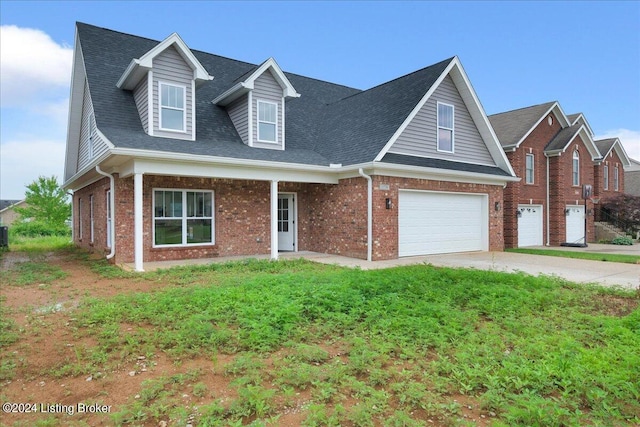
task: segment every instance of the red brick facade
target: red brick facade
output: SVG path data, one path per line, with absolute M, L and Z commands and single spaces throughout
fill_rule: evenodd
M 143 179 L 143 216 L 144 262 L 225 256 L 266 254 L 270 253 L 270 182 L 203 178 L 187 178 L 145 175 Z M 363 259 L 367 258 L 367 180 L 361 177 L 340 180 L 338 185 L 281 182 L 278 189 L 280 193 L 294 193 L 297 212 L 297 249 L 335 254 Z M 215 244 L 200 246 L 153 248 L 152 192 L 157 188 L 212 190 L 214 195 Z M 379 176 L 373 176 L 373 237 L 372 256 L 373 260 L 398 258 L 398 190 L 403 189 L 428 190 L 487 194 L 489 206 L 503 205 L 502 186 L 437 181 Z M 74 193 L 75 235 L 77 244 L 93 251 L 107 252 L 106 193 L 109 188 L 109 180 L 105 178 Z M 134 262 L 134 192 L 133 177 L 121 179 L 115 176 L 115 219 L 116 263 Z M 500 250 L 504 248 L 502 210 L 489 209 L 489 250 Z M 94 244 L 89 244 L 88 231 L 89 215 L 88 200 L 92 194 L 94 201 Z M 79 238 L 80 218 L 77 214 L 81 199 L 82 203 L 83 239 Z M 386 198 L 392 199 L 391 209 L 386 208 Z M 380 190 L 380 184 L 388 186 L 389 190 Z
M 505 247 L 518 247 L 518 222 L 517 211 L 518 205 L 541 205 L 543 209 L 543 240 L 545 243 L 549 235 L 549 245 L 556 246 L 566 241 L 566 208 L 570 205 L 584 205 L 582 194 L 582 185 L 589 184 L 596 188 L 594 177 L 594 163 L 581 137 L 576 137 L 568 148 L 558 156 L 548 157 L 549 174 L 547 179 L 547 158 L 543 150 L 562 128 L 553 113 L 548 113 L 514 152 L 507 152 L 507 156 L 517 176 L 521 178 L 521 182 L 509 183 L 505 189 L 505 211 L 504 216 L 505 228 L 504 233 Z M 588 199 L 586 208 L 587 216 L 587 242 L 595 237 L 593 203 Z M 574 187 L 572 180 L 573 154 L 577 149 L 580 157 L 580 184 Z M 534 183 L 526 183 L 525 159 L 527 154 L 534 155 Z M 549 195 L 549 224 L 547 224 L 547 184 Z
M 624 193 L 624 171 L 622 161 L 615 150 L 611 150 L 608 156 L 599 163 L 594 166 L 594 198 L 599 199 L 599 204 L 601 204 L 607 200 Z M 608 189 L 604 188 L 605 183 L 604 176 L 605 166 L 608 166 Z M 615 189 L 615 179 L 614 179 L 616 167 L 618 171 L 618 190 Z

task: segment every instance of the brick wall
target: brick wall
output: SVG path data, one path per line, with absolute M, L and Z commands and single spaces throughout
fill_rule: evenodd
M 578 136 L 561 156 L 550 157 L 550 244 L 557 246 L 566 241 L 566 219 L 565 208 L 570 205 L 584 205 L 585 201 L 582 197 L 582 187 L 586 184 L 594 185 L 594 165 L 583 141 Z M 593 203 L 588 199 L 586 204 L 587 218 L 587 241 L 593 241 L 595 234 Z M 572 186 L 573 154 L 577 148 L 580 158 L 580 186 Z
M 394 259 L 398 257 L 398 191 L 404 189 L 427 190 L 449 192 L 458 192 L 488 194 L 489 234 L 489 251 L 500 251 L 504 250 L 503 225 L 503 208 L 499 211 L 495 211 L 494 206 L 497 201 L 503 207 L 503 186 L 499 186 L 418 179 L 401 178 L 384 176 L 373 176 L 374 185 L 373 198 L 373 239 L 372 260 Z M 386 198 L 390 198 L 392 203 L 392 209 L 386 209 Z M 389 186 L 389 190 L 380 190 L 381 183 Z
M 624 193 L 624 170 L 622 162 L 616 151 L 612 150 L 608 156 L 599 164 L 594 166 L 594 196 L 598 198 L 602 201 L 618 196 L 620 194 Z M 609 182 L 608 190 L 604 190 L 604 166 L 608 164 Z M 617 165 L 618 171 L 618 191 L 614 191 L 614 171 Z
M 107 245 L 107 192 L 111 186 L 108 178 L 104 178 L 96 182 L 75 192 L 73 196 L 73 231 L 75 244 L 92 252 L 105 253 L 109 252 Z M 94 234 L 93 243 L 91 240 L 91 213 L 90 204 L 91 196 L 93 196 L 93 228 Z M 80 224 L 82 221 L 82 239 L 80 236 Z

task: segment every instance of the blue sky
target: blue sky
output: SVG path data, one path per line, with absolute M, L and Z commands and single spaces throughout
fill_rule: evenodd
M 26 185 L 41 175 L 55 175 L 62 179 L 74 24 L 79 21 L 161 41 L 176 31 L 191 48 L 258 64 L 273 56 L 284 70 L 361 89 L 372 87 L 455 55 L 459 57 L 488 115 L 557 99 L 566 114 L 583 112 L 597 137 L 619 136 L 629 155 L 640 160 L 640 2 L 322 2 L 116 2 L 44 2 L 4 0 L 0 2 L 0 43 L 0 199 L 21 199 Z

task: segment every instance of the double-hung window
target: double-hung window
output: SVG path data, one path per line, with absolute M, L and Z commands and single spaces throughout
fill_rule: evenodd
M 580 170 L 580 164 L 579 153 L 576 149 L 573 153 L 572 162 L 572 186 L 576 186 L 580 185 L 580 180 L 579 176 Z
M 258 142 L 264 142 L 277 143 L 277 104 L 275 103 L 263 101 L 257 101 L 258 117 Z
M 154 190 L 154 246 L 176 246 L 210 244 L 214 243 L 213 198 L 213 191 L 170 190 Z
M 618 166 L 615 166 L 614 169 L 614 191 L 619 191 L 619 170 Z
M 454 153 L 454 107 L 455 106 L 441 103 L 437 103 L 437 150 L 440 151 Z
M 159 82 L 160 94 L 160 120 L 159 125 L 161 130 L 178 131 L 185 131 L 186 116 L 185 105 L 185 87 Z
M 525 161 L 525 182 L 528 184 L 533 184 L 534 182 L 534 155 L 532 154 L 526 154 Z
M 609 170 L 608 165 L 604 165 L 603 172 L 603 182 L 604 190 L 608 190 L 609 188 Z

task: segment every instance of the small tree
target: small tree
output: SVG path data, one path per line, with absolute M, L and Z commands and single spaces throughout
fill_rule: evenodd
M 71 217 L 71 207 L 66 193 L 59 185 L 55 176 L 49 178 L 40 176 L 37 180 L 26 186 L 25 199 L 26 208 L 15 208 L 16 212 L 21 216 L 22 221 L 28 220 L 39 223 L 46 224 L 54 229 L 60 229 L 65 227 L 65 222 Z

